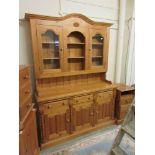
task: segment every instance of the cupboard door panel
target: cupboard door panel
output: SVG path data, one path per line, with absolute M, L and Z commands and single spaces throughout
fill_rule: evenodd
M 108 119 L 114 118 L 113 117 L 113 112 L 114 114 L 113 108 L 114 104 L 113 103 L 113 91 L 110 90 L 110 91 L 99 92 L 94 95 L 94 99 L 95 103 L 94 108 L 94 120 L 95 124 L 106 121 Z
M 71 130 L 74 131 L 81 130 L 85 128 L 85 127 L 89 127 L 93 126 L 93 103 L 92 101 L 88 102 L 83 102 L 87 100 L 87 98 L 90 98 L 90 95 L 86 96 L 76 97 L 72 100 L 71 111 Z M 82 100 L 83 99 L 85 100 Z
M 63 57 L 62 40 L 62 27 L 58 26 L 42 25 L 37 25 L 37 30 L 38 48 L 38 55 L 40 64 L 39 65 L 40 73 L 43 74 L 54 72 L 61 72 L 63 69 Z
M 93 69 L 100 69 L 105 70 L 107 67 L 107 50 L 108 52 L 107 45 L 107 38 L 105 29 L 89 29 L 90 36 L 89 53 L 90 68 Z
M 40 122 L 43 124 L 42 128 L 43 142 L 54 139 L 59 138 L 62 136 L 66 135 L 70 133 L 70 121 L 71 123 L 70 116 L 70 112 L 69 105 L 67 100 L 62 100 L 60 101 L 56 101 L 49 103 L 46 104 L 41 106 L 40 109 L 42 112 L 41 117 L 43 118 L 44 122 Z

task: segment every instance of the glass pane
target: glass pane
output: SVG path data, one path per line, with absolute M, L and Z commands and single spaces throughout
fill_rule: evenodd
M 98 66 L 103 65 L 103 51 L 104 39 L 102 35 L 100 34 L 96 34 L 96 35 L 92 37 L 92 65 L 94 66 Z
M 60 53 L 59 46 L 60 46 L 59 43 L 59 36 L 52 31 L 50 30 L 47 31 L 41 35 L 42 39 L 42 51 L 43 63 L 44 69 L 59 69 L 60 67 L 60 55 L 59 51 Z

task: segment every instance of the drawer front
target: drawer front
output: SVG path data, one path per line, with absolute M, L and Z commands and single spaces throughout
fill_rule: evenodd
M 31 94 L 30 83 L 28 82 L 24 87 L 19 90 L 19 100 L 20 104 L 24 104 L 23 103 L 30 95 Z
M 30 81 L 30 76 L 29 72 L 30 72 L 29 68 L 28 68 L 21 70 L 19 73 L 19 84 L 21 88 L 22 86 L 23 85 L 27 82 Z
M 87 95 L 76 97 L 73 98 L 73 105 L 84 103 L 93 102 L 93 96 L 94 95 L 90 94 L 88 95 Z
M 30 95 L 24 103 L 19 106 L 19 111 L 20 121 L 23 119 L 31 107 L 32 103 L 32 96 Z
M 60 113 L 65 113 L 69 107 L 68 100 L 63 100 L 59 101 L 54 101 L 50 103 L 45 104 L 40 106 L 41 112 L 42 110 L 44 114 L 53 115 L 62 114 Z
M 95 97 L 94 97 L 97 104 L 102 104 L 112 102 L 113 98 L 113 91 L 103 91 L 105 92 L 100 92 L 95 95 Z
M 121 104 L 131 104 L 134 98 L 134 95 L 132 94 L 128 94 L 126 95 L 122 95 L 121 98 Z

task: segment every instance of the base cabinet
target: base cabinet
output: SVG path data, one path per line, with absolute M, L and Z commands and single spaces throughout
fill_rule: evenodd
M 118 85 L 116 93 L 115 108 L 115 116 L 117 120 L 118 125 L 119 124 L 124 120 L 125 116 L 127 113 L 129 109 L 129 108 L 131 105 L 135 95 L 135 89 L 132 87 L 127 86 L 122 84 L 121 84 L 119 85 Z
M 50 140 L 56 139 L 66 135 L 70 133 L 70 112 L 68 100 L 59 100 L 61 101 L 56 101 L 49 103 L 46 104 L 40 107 L 41 120 L 42 136 L 42 140 L 44 143 Z
M 114 106 L 115 92 L 114 90 L 111 90 L 107 91 L 93 92 L 89 94 L 73 96 L 66 99 L 60 98 L 60 99 L 56 101 L 52 101 L 48 103 L 40 103 L 39 109 L 40 113 L 40 124 L 42 135 L 42 143 L 45 144 L 49 142 L 50 141 L 61 139 L 61 138 L 80 133 L 89 129 L 93 128 L 106 122 L 112 120 L 114 120 Z

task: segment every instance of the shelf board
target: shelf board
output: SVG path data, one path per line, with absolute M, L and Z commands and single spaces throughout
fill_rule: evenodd
M 42 44 L 59 44 L 59 42 L 42 42 Z
M 92 58 L 103 58 L 103 56 L 92 56 Z
M 43 58 L 43 60 L 48 60 L 57 59 L 61 59 L 58 57 L 54 57 L 52 58 Z
M 99 46 L 97 45 L 101 46 L 104 44 L 102 43 L 93 43 L 91 44 L 97 46 L 95 45 Z
M 81 59 L 86 58 L 82 56 L 80 57 L 81 56 L 77 57 L 68 57 L 68 59 Z
M 68 45 L 85 45 L 85 43 L 75 42 L 70 43 L 72 42 L 68 43 Z

